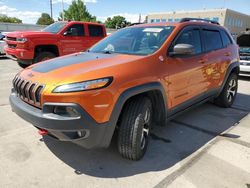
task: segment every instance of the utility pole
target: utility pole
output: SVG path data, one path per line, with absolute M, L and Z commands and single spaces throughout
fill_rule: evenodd
M 53 11 L 52 4 L 52 0 L 50 0 L 50 7 L 51 15 L 50 15 L 53 20 Z
M 64 1 L 62 0 L 62 19 L 64 22 Z

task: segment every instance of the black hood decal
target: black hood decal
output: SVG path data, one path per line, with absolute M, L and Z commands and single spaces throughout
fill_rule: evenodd
M 79 53 L 71 55 L 71 56 L 49 60 L 33 67 L 32 70 L 33 71 L 42 73 L 46 73 L 64 67 L 89 61 L 94 60 L 106 58 L 110 58 L 114 56 L 116 56 L 116 54 L 108 54 L 94 53 L 82 52 L 84 53 Z

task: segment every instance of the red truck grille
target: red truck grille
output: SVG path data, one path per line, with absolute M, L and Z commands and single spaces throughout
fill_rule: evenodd
M 16 38 L 14 37 L 8 37 L 7 35 L 6 39 L 12 41 L 16 41 Z
M 28 103 L 39 108 L 41 108 L 41 94 L 44 88 L 44 85 L 40 85 L 36 83 L 20 78 L 22 77 L 16 76 L 13 81 L 13 87 L 15 91 L 19 98 Z
M 15 44 L 8 44 L 8 47 L 14 49 L 15 49 L 17 45 Z

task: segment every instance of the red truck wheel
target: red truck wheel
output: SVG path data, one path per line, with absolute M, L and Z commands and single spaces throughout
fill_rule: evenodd
M 49 52 L 41 52 L 35 57 L 34 62 L 35 63 L 36 63 L 50 59 L 54 58 L 57 56 L 53 53 Z

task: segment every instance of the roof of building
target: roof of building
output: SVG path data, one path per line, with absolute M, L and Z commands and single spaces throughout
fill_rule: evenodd
M 193 13 L 197 13 L 212 12 L 227 12 L 225 11 L 233 12 L 237 14 L 239 14 L 243 15 L 248 16 L 250 17 L 250 15 L 245 14 L 243 13 L 237 12 L 237 11 L 226 8 L 220 8 L 216 9 L 209 9 L 193 10 L 185 10 L 177 11 L 161 12 L 150 13 L 147 15 L 153 15 L 168 14 L 178 14 Z

